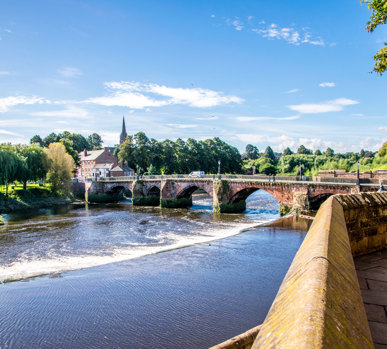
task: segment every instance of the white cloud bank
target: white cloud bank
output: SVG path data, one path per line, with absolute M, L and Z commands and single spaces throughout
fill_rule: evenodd
M 108 96 L 89 98 L 84 102 L 97 104 L 105 106 L 115 106 L 128 107 L 134 109 L 143 109 L 149 107 L 159 107 L 169 105 L 187 105 L 192 107 L 203 108 L 212 107 L 232 103 L 241 103 L 245 100 L 239 97 L 230 95 L 224 95 L 223 93 L 211 90 L 199 88 L 174 88 L 156 84 L 143 84 L 136 82 L 128 82 L 123 81 L 119 82 L 108 82 L 104 84 L 111 92 Z
M 22 96 L 10 96 L 8 97 L 0 98 L 0 113 L 2 113 L 7 112 L 10 108 L 11 107 L 18 105 L 25 105 L 40 104 L 49 103 L 51 102 L 40 97 L 34 96 L 30 97 Z
M 235 134 L 237 139 L 247 144 L 248 143 L 258 145 L 261 150 L 265 148 L 268 143 L 274 151 L 281 152 L 288 147 L 295 152 L 301 144 L 310 149 L 315 150 L 319 149 L 323 151 L 329 147 L 333 148 L 336 152 L 359 151 L 363 149 L 374 151 L 378 150 L 383 142 L 379 139 L 368 137 L 361 140 L 356 144 L 349 144 L 343 141 L 328 141 L 318 138 L 293 137 L 285 134 L 275 137 L 266 135 L 248 134 Z
M 305 114 L 312 114 L 332 112 L 338 111 L 342 111 L 346 105 L 347 106 L 360 103 L 355 100 L 344 98 L 339 98 L 337 99 L 321 103 L 309 104 L 289 105 L 288 108 L 297 112 Z

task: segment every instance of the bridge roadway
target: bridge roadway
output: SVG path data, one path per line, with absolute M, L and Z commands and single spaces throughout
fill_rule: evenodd
M 245 210 L 247 197 L 257 190 L 264 190 L 272 195 L 281 204 L 281 213 L 285 214 L 292 210 L 316 210 L 325 199 L 334 194 L 351 194 L 367 191 L 377 191 L 381 186 L 376 182 L 362 183 L 358 186 L 354 180 L 346 180 L 338 181 L 337 177 L 330 180 L 314 180 L 310 177 L 295 177 L 238 175 L 222 175 L 220 180 L 217 175 L 208 175 L 203 178 L 193 178 L 186 175 L 169 175 L 167 176 L 155 176 L 106 178 L 86 183 L 88 201 L 102 201 L 117 197 L 124 190 L 129 190 L 132 194 L 132 201 L 134 205 L 145 206 L 158 206 L 174 208 L 192 206 L 192 194 L 198 189 L 205 190 L 213 199 L 213 206 L 214 212 L 231 213 L 243 212 Z

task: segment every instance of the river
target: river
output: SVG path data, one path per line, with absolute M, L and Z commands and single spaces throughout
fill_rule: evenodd
M 245 214 L 213 215 L 211 197 L 196 194 L 192 209 L 169 209 L 134 207 L 128 202 L 84 207 L 71 206 L 62 208 L 19 213 L 5 216 L 6 225 L 0 228 L 0 348 L 75 348 L 206 348 L 244 331 L 262 322 L 293 258 L 305 235 L 305 229 L 291 227 L 283 223 L 270 227 L 262 226 L 279 218 L 279 204 L 265 191 L 258 191 L 249 197 Z

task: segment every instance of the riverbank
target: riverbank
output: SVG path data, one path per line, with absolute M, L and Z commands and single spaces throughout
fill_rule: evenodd
M 23 210 L 30 209 L 49 208 L 54 206 L 67 205 L 73 203 L 76 199 L 71 195 L 53 195 L 49 189 L 45 188 L 38 188 L 29 188 L 26 190 L 15 190 L 10 192 L 8 196 L 6 196 L 2 193 L 0 193 L 0 214 L 6 213 L 10 213 Z

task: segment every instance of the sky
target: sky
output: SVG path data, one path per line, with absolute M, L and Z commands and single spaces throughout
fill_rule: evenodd
M 235 146 L 242 152 L 249 142 L 263 151 L 269 144 L 275 151 L 282 151 L 288 146 L 295 151 L 301 143 L 314 150 L 332 147 L 337 152 L 377 150 L 387 138 L 387 73 L 381 77 L 371 72 L 373 65 L 373 56 L 387 39 L 387 25 L 380 26 L 371 34 L 364 30 L 371 12 L 358 0 L 296 0 L 292 1 L 278 0 L 197 0 L 193 1 L 125 0 L 0 0 L 0 142 L 25 143 L 36 133 L 43 137 L 50 133 L 68 131 L 88 135 L 97 131 L 107 145 L 118 144 L 122 121 L 125 116 L 128 135 L 143 131 L 150 138 L 159 139 L 195 138 L 199 140 L 218 137 Z

